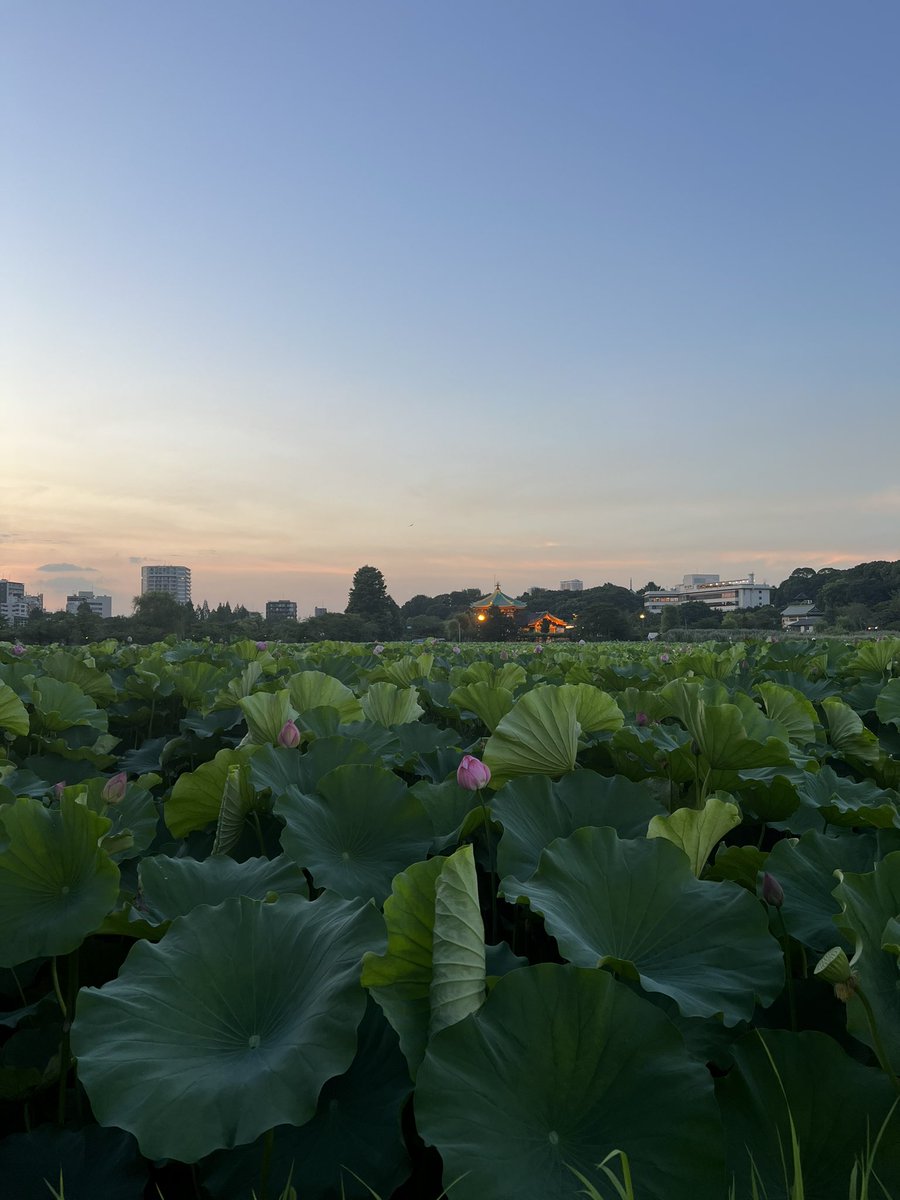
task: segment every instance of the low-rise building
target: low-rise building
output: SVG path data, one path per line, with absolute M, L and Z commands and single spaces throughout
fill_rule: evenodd
M 66 605 L 66 613 L 77 614 L 81 606 L 86 604 L 92 613 L 97 616 L 106 619 L 112 616 L 111 608 L 112 602 L 111 597 L 107 595 L 97 595 L 92 591 L 81 591 L 67 596 Z
M 582 580 L 578 579 L 568 580 L 560 581 L 559 590 L 573 592 L 579 592 L 583 591 L 584 585 Z
M 825 614 L 810 600 L 804 600 L 788 606 L 781 611 L 782 629 L 797 633 L 810 633 L 824 620 Z
M 20 625 L 26 622 L 30 613 L 35 610 L 40 611 L 43 607 L 43 594 L 31 595 L 25 593 L 25 584 L 0 578 L 0 617 L 12 625 Z
M 266 621 L 281 620 L 297 620 L 297 603 L 289 600 L 266 601 L 265 612 Z
M 713 609 L 724 613 L 764 606 L 770 604 L 771 588 L 768 584 L 759 584 L 752 573 L 745 578 L 723 581 L 716 575 L 685 575 L 681 584 L 669 589 L 657 589 L 644 593 L 644 610 L 649 613 L 660 613 L 669 606 L 694 601 L 703 602 Z

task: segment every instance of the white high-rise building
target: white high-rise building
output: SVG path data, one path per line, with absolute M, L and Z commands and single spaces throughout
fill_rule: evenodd
M 141 594 L 156 592 L 172 595 L 179 603 L 187 603 L 191 601 L 191 569 L 184 566 L 176 565 L 154 565 L 141 567 Z
M 560 581 L 559 591 L 580 592 L 583 590 L 583 581 L 579 579 L 573 579 Z
M 26 594 L 24 584 L 0 578 L 0 616 L 13 625 L 17 625 L 25 623 L 31 611 L 43 609 L 43 594 L 33 595 Z

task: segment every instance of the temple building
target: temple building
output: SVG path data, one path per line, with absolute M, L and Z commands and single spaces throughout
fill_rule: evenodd
M 525 603 L 514 599 L 503 592 L 497 582 L 493 592 L 482 597 L 470 606 L 470 610 L 479 622 L 486 620 L 490 609 L 498 610 L 513 621 L 518 632 L 524 637 L 552 636 L 564 633 L 570 628 L 564 620 L 548 612 L 529 612 Z

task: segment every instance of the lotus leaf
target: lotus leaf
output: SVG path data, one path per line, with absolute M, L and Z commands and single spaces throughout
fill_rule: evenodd
M 727 794 L 713 794 L 707 798 L 701 810 L 682 808 L 667 816 L 654 816 L 650 822 L 647 832 L 647 838 L 664 838 L 680 848 L 688 857 L 694 874 L 699 878 L 714 846 L 731 830 L 741 823 L 740 811 Z
M 421 803 L 398 777 L 379 765 L 348 765 L 335 768 L 319 782 L 317 794 L 306 794 L 291 786 L 276 803 L 274 811 L 286 821 L 280 840 L 287 854 L 300 866 L 309 869 L 318 887 L 327 887 L 345 897 L 372 897 L 380 904 L 390 892 L 393 875 L 427 855 L 433 838 L 431 822 Z
M 247 722 L 249 733 L 248 739 L 251 743 L 261 745 L 277 743 L 279 734 L 285 723 L 299 715 L 291 703 L 289 690 L 283 689 L 275 693 L 257 692 L 249 696 L 242 697 L 238 702 Z
M 497 787 L 511 779 L 535 773 L 558 777 L 572 770 L 575 764 L 581 728 L 577 719 L 577 700 L 570 694 L 550 684 L 534 688 L 520 697 L 512 709 L 500 722 L 486 744 L 483 757 L 492 774 L 492 786 Z
M 97 843 L 110 829 L 110 821 L 69 797 L 62 797 L 58 808 L 46 808 L 37 799 L 23 798 L 0 808 L 0 825 L 5 835 L 0 847 L 0 966 L 12 967 L 35 957 L 68 954 L 90 933 L 97 928 L 116 902 L 119 889 L 119 870 Z
M 481 681 L 457 687 L 450 695 L 449 702 L 462 710 L 468 710 L 474 713 L 484 724 L 490 732 L 494 731 L 502 718 L 512 709 L 514 701 L 510 690 Z
M 269 904 L 242 897 L 177 918 L 161 943 L 136 942 L 118 976 L 103 987 L 81 989 L 71 1037 L 80 1075 L 99 1123 L 132 1131 L 146 1156 L 193 1162 L 214 1150 L 250 1142 L 278 1124 L 302 1125 L 313 1117 L 322 1084 L 348 1068 L 356 1051 L 356 1030 L 364 1012 L 365 994 L 358 983 L 361 954 L 383 938 L 383 919 L 371 905 L 342 900 L 326 893 L 313 903 L 294 895 Z
M 304 671 L 293 675 L 288 679 L 291 701 L 299 713 L 304 714 L 315 708 L 330 707 L 337 710 L 343 723 L 351 723 L 362 719 L 362 710 L 358 699 L 344 682 L 320 671 Z
M 900 678 L 889 681 L 880 692 L 876 701 L 876 711 L 879 718 L 882 722 L 892 724 L 900 728 Z
M 101 703 L 108 703 L 116 697 L 116 690 L 109 676 L 84 662 L 71 653 L 64 651 L 57 651 L 43 658 L 41 666 L 44 674 L 60 681 L 75 683 L 84 694 Z
M 543 852 L 537 872 L 523 883 L 510 876 L 502 881 L 501 890 L 511 902 L 525 897 L 534 911 L 541 913 L 563 956 L 577 966 L 607 966 L 652 992 L 660 992 L 674 999 L 685 1016 L 721 1016 L 726 1026 L 751 1017 L 757 1001 L 768 1006 L 784 985 L 783 959 L 777 941 L 769 934 L 766 916 L 759 902 L 735 884 L 697 881 L 685 853 L 664 839 L 643 841 L 620 840 L 611 828 L 582 828 L 566 839 L 557 839 Z
M 243 765 L 250 762 L 251 752 L 247 749 L 230 750 L 225 749 L 218 752 L 212 761 L 202 764 L 196 771 L 186 772 L 179 776 L 165 805 L 165 823 L 175 837 L 183 837 L 192 831 L 201 829 L 218 819 L 229 768 L 235 765 Z
M 752 1168 L 756 1169 L 759 1194 L 773 1200 L 790 1200 L 801 1193 L 787 1189 L 792 1178 L 791 1157 L 791 1118 L 800 1151 L 803 1195 L 821 1200 L 846 1200 L 850 1175 L 857 1157 L 873 1144 L 896 1096 L 884 1074 L 853 1061 L 831 1038 L 821 1033 L 771 1030 L 747 1034 L 732 1047 L 734 1066 L 727 1076 L 716 1080 L 716 1092 L 724 1117 L 729 1174 L 738 1181 L 738 1195 L 750 1196 Z M 875 1172 L 892 1197 L 900 1187 L 900 1109 L 896 1109 L 887 1126 L 874 1164 Z
M 273 860 L 257 857 L 239 863 L 228 857 L 214 856 L 200 862 L 191 858 L 174 858 L 161 855 L 143 859 L 138 869 L 143 909 L 153 921 L 165 921 L 187 914 L 200 905 L 216 905 L 239 895 L 263 901 L 270 893 L 307 895 L 307 882 L 301 871 L 284 854 Z
M 147 1184 L 147 1165 L 141 1160 L 135 1139 L 121 1130 L 90 1125 L 81 1130 L 59 1129 L 43 1126 L 29 1133 L 13 1135 L 0 1143 L 0 1174 L 6 1195 L 15 1200 L 48 1200 L 57 1193 L 66 1200 L 141 1200 Z
M 803 745 L 815 741 L 821 726 L 812 703 L 800 692 L 771 682 L 764 682 L 759 684 L 757 689 L 762 697 L 768 717 L 782 726 L 787 732 L 791 740 Z
M 374 682 L 361 699 L 360 704 L 366 718 L 389 729 L 393 726 L 419 720 L 424 711 L 418 700 L 417 689 L 412 685 L 404 689 L 399 688 L 394 684 L 387 682 Z
M 74 683 L 63 682 L 43 675 L 33 686 L 33 705 L 42 729 L 52 732 L 64 731 L 79 726 L 88 726 L 100 732 L 107 732 L 107 715 Z
M 831 697 L 822 701 L 822 708 L 827 721 L 829 741 L 836 752 L 844 758 L 855 759 L 864 763 L 873 763 L 878 760 L 879 750 L 877 738 L 870 730 L 866 729 L 859 715 L 839 698 Z
M 638 837 L 646 833 L 648 823 L 664 810 L 645 784 L 635 783 L 621 776 L 606 777 L 592 771 L 577 771 L 554 783 L 545 776 L 532 776 L 507 783 L 491 800 L 491 813 L 504 829 L 498 846 L 497 865 L 500 875 L 514 875 L 524 880 L 536 869 L 542 850 L 556 838 L 565 837 L 584 826 L 610 826 L 623 838 Z
M 396 1032 L 414 1079 L 430 1036 L 477 1009 L 483 1000 L 485 984 L 485 950 L 472 848 L 466 845 L 449 858 L 438 857 L 417 863 L 394 879 L 392 893 L 383 906 L 389 936 L 385 955 L 366 954 L 361 981 L 369 988 Z
M 0 729 L 4 729 L 15 735 L 27 735 L 29 731 L 29 718 L 25 706 L 13 690 L 6 684 L 0 681 Z
M 571 1167 L 597 1180 L 597 1164 L 619 1148 L 627 1153 L 641 1200 L 689 1200 L 726 1194 L 719 1123 L 707 1069 L 689 1058 L 679 1034 L 660 1011 L 603 972 L 547 964 L 513 971 L 499 980 L 481 1010 L 433 1037 L 418 1075 L 415 1116 L 422 1136 L 439 1150 L 444 1163 L 444 1182 L 456 1200 L 481 1200 L 485 1197 L 514 1196 L 519 1200 L 572 1200 L 585 1194 Z

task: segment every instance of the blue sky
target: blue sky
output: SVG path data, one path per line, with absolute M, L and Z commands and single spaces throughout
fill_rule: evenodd
M 65 3 L 1 0 L 0 378 L 7 451 L 0 479 L 0 575 L 24 581 L 54 608 L 73 587 L 112 592 L 115 611 L 128 611 L 145 561 L 191 565 L 195 598 L 259 606 L 276 597 L 342 610 L 355 568 L 378 565 L 396 599 L 500 581 L 509 592 L 563 580 L 670 583 L 695 570 L 781 579 L 794 568 L 899 557 L 900 165 L 898 134 L 900 8 L 892 3 L 488 2 Z

